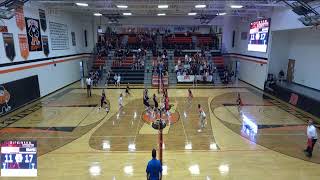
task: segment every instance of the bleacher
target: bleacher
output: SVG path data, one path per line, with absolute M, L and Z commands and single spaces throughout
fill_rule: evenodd
M 198 39 L 198 45 L 199 47 L 208 46 L 212 46 L 214 41 L 213 42 L 213 38 L 211 37 L 200 37 L 196 38 Z
M 178 45 L 183 48 L 188 49 L 190 49 L 192 45 L 192 37 L 188 36 L 184 37 L 168 37 L 163 39 L 164 48 L 165 47 L 169 49 L 173 49 L 176 45 Z
M 96 56 L 95 60 L 94 60 L 92 68 L 93 70 L 97 70 L 101 68 L 99 67 L 102 67 L 106 64 L 107 58 L 102 56 L 98 56 L 100 55 Z

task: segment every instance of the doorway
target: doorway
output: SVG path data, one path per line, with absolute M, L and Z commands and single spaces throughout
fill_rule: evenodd
M 294 72 L 295 64 L 295 60 L 291 59 L 290 58 L 288 62 L 287 75 L 287 82 L 289 83 L 293 82 L 294 78 Z

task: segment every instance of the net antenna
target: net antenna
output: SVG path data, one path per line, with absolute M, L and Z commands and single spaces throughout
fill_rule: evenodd
M 24 3 L 28 1 L 29 0 L 0 0 L 0 18 L 1 20 L 6 19 L 11 19 L 15 14 L 15 10 L 20 7 L 24 5 Z

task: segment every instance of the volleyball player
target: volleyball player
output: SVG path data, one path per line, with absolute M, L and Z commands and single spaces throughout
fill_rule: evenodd
M 202 132 L 203 128 L 205 127 L 206 119 L 206 115 L 200 104 L 198 104 L 199 118 L 200 130 L 199 128 L 198 132 Z
M 103 88 L 101 97 L 100 101 L 100 105 L 99 110 L 104 107 L 102 106 L 105 104 L 107 104 L 106 99 L 106 95 L 104 90 Z M 106 112 L 109 112 L 109 109 L 106 105 Z
M 126 92 L 126 96 L 131 95 L 130 92 L 129 82 L 126 87 L 125 94 Z
M 188 101 L 189 105 L 190 105 L 193 98 L 193 95 L 191 90 L 189 87 L 188 92 Z
M 237 102 L 238 109 L 239 115 L 242 109 L 243 103 L 241 98 L 240 93 L 238 93 Z
M 120 111 L 123 107 L 123 97 L 122 93 L 121 93 L 118 100 L 119 108 Z
M 154 111 L 156 111 L 157 113 L 159 105 L 156 95 L 156 94 L 153 94 L 154 107 Z
M 147 111 L 148 109 L 149 111 L 150 104 L 149 103 L 148 90 L 146 89 L 145 88 L 143 100 L 143 104 L 145 105 Z

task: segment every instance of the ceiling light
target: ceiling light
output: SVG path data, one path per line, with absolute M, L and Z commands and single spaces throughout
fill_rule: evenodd
M 168 5 L 158 5 L 159 10 L 160 9 L 164 9 L 168 8 Z
M 206 8 L 206 5 L 202 4 L 197 4 L 199 5 L 195 5 L 195 8 Z
M 189 16 L 193 16 L 198 14 L 194 12 L 193 12 L 188 13 Z
M 163 13 L 159 13 L 159 14 L 156 15 L 158 16 L 165 16 L 167 14 Z
M 125 9 L 129 7 L 126 5 L 117 5 L 118 8 Z
M 100 13 L 94 13 L 94 16 L 102 16 L 102 14 Z
M 89 5 L 86 3 L 76 3 L 77 6 L 81 6 L 86 7 Z
M 244 7 L 241 5 L 231 5 L 230 7 L 234 9 L 240 9 Z
M 123 13 L 124 16 L 131 16 L 133 14 L 131 13 Z
M 218 13 L 215 15 L 219 16 L 222 16 L 228 14 L 224 12 L 222 13 Z

